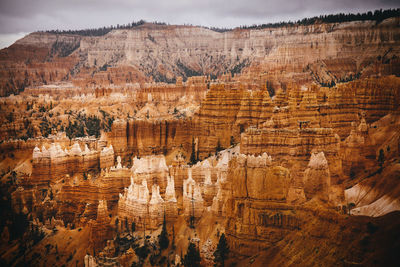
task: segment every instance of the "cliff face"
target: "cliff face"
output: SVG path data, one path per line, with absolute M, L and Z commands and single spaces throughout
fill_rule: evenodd
M 395 25 L 399 23 L 398 18 L 390 19 L 384 23 L 377 25 L 372 22 L 353 22 L 337 24 L 329 24 L 315 25 L 308 27 L 299 27 L 280 29 L 277 31 L 271 31 L 263 32 L 263 34 L 269 34 L 275 37 L 272 43 L 271 51 L 260 67 L 272 71 L 281 70 L 287 73 L 292 72 L 301 73 L 304 67 L 308 69 L 315 80 L 322 82 L 337 81 L 349 76 L 351 74 L 353 76 L 359 73 L 362 75 L 376 71 L 377 63 L 379 66 L 378 54 L 375 54 L 380 48 L 378 44 L 383 40 L 398 40 L 398 36 L 390 30 L 390 24 Z M 367 53 L 360 57 L 356 56 L 358 48 L 368 48 L 372 48 L 371 53 Z M 390 65 L 381 65 L 378 72 L 382 71 Z M 393 62 L 393 68 L 397 64 Z M 390 49 L 390 44 L 386 49 Z
M 398 71 L 397 59 L 391 57 L 398 52 L 394 43 L 399 41 L 398 33 L 392 31 L 399 23 L 398 19 L 391 19 L 375 26 L 375 22 L 356 22 L 337 24 L 324 24 L 308 26 L 298 26 L 285 28 L 254 30 L 236 30 L 223 33 L 219 33 L 201 28 L 181 26 L 168 26 L 144 25 L 134 30 L 116 30 L 109 33 L 106 37 L 94 38 L 83 38 L 79 50 L 87 56 L 87 62 L 89 66 L 118 65 L 133 65 L 149 76 L 170 79 L 175 76 L 185 76 L 188 69 L 201 74 L 220 74 L 248 64 L 259 63 L 266 72 L 282 71 L 297 73 L 304 73 L 303 68 L 307 69 L 308 80 L 313 79 L 322 82 L 338 81 L 353 75 L 363 74 L 372 70 L 376 72 L 377 67 L 380 72 L 389 73 Z M 382 61 L 393 60 L 384 64 L 376 58 L 380 55 L 386 57 Z M 359 55 L 367 46 L 370 52 L 367 54 Z
M 343 139 L 349 135 L 353 122 L 358 122 L 362 113 L 369 122 L 378 119 L 389 112 L 395 111 L 399 104 L 399 98 L 400 88 L 398 79 L 394 77 L 364 79 L 348 83 L 338 85 L 332 88 L 317 88 L 313 85 L 308 88 L 295 86 L 289 86 L 285 92 L 279 90 L 272 100 L 267 89 L 256 84 L 249 84 L 241 81 L 245 77 L 237 76 L 238 82 L 231 81 L 220 84 L 211 84 L 210 89 L 200 107 L 194 121 L 192 135 L 198 139 L 198 149 L 200 155 L 205 156 L 214 152 L 219 142 L 222 147 L 227 147 L 233 142 L 241 142 L 244 148 L 248 147 L 246 134 L 241 138 L 240 134 L 250 126 L 258 128 L 269 128 L 273 131 L 280 129 L 286 130 L 314 131 L 310 128 L 331 128 L 334 134 Z M 265 150 L 260 146 L 258 151 L 250 149 L 247 153 L 258 153 Z M 263 142 L 254 137 L 251 142 Z M 320 146 L 325 142 L 332 143 L 331 141 L 319 141 Z
M 150 114 L 149 119 L 136 119 L 115 121 L 106 138 L 112 143 L 117 154 L 123 156 L 132 155 L 145 155 L 167 153 L 181 147 L 190 152 L 192 139 L 196 144 L 196 155 L 203 159 L 216 151 L 217 146 L 224 147 L 241 142 L 243 153 L 261 153 L 268 146 L 268 153 L 273 153 L 271 145 L 283 139 L 284 134 L 294 142 L 298 142 L 295 149 L 293 142 L 293 153 L 304 154 L 304 160 L 308 160 L 311 150 L 315 147 L 332 146 L 347 137 L 353 128 L 352 123 L 359 123 L 361 116 L 368 122 L 375 121 L 386 114 L 395 111 L 399 104 L 400 86 L 399 79 L 391 76 L 387 77 L 362 79 L 328 88 L 289 86 L 285 92 L 279 91 L 272 99 L 266 89 L 257 84 L 242 82 L 243 76 L 236 76 L 237 81 L 231 80 L 210 85 L 210 88 L 197 111 L 191 119 L 169 119 L 162 121 L 153 119 Z M 262 133 L 254 128 L 268 130 L 267 138 L 271 141 L 262 140 Z M 288 153 L 288 149 L 282 149 L 289 144 L 283 144 L 282 148 L 274 147 L 282 153 Z M 247 133 L 241 134 L 250 126 L 254 127 Z M 273 131 L 278 139 L 272 141 Z M 334 177 L 338 173 L 333 172 Z
M 345 190 L 346 201 L 350 203 L 354 203 L 355 207 L 350 212 L 355 215 L 380 216 L 400 208 L 399 197 L 399 188 L 395 177 L 399 177 L 399 162 L 392 159 L 398 157 L 400 140 L 399 129 L 399 114 L 390 114 L 372 124 L 369 128 L 365 122 L 360 124 L 346 140 L 344 144 L 344 162 L 348 160 L 348 172 L 351 179 L 355 179 L 360 174 L 366 177 L 355 185 Z M 367 176 L 365 174 L 367 169 L 372 169 L 377 171 Z M 356 155 L 351 158 L 349 153 Z
M 6 49 L 0 50 L 0 60 L 2 63 L 0 69 L 1 96 L 17 93 L 24 90 L 25 87 L 32 85 L 45 84 L 60 81 L 69 77 L 71 71 L 79 62 L 79 57 L 70 54 L 79 46 L 81 37 L 77 36 L 59 36 L 43 33 L 35 33 L 27 36 Z
M 130 154 L 141 155 L 147 155 L 165 153 L 179 147 L 189 148 L 191 139 L 191 122 L 188 120 L 167 120 L 163 121 L 130 120 L 126 121 L 118 121 L 113 123 L 112 129 L 108 136 L 108 140 L 113 144 L 116 154 L 125 156 Z
M 227 69 L 232 69 L 241 62 L 235 55 L 227 56 L 231 52 L 232 42 L 236 41 L 234 36 L 225 36 L 216 32 L 201 28 L 182 26 L 160 26 L 148 24 L 133 30 L 119 30 L 113 31 L 108 34 L 109 38 L 87 38 L 81 42 L 80 50 L 87 55 L 87 63 L 91 66 L 102 66 L 106 64 L 129 65 L 138 66 L 140 70 L 155 79 L 170 80 L 177 75 L 184 76 L 189 72 L 200 74 L 220 74 Z M 240 47 L 243 47 L 243 40 L 238 40 Z M 249 56 L 247 55 L 242 61 Z
M 227 71 L 237 72 L 248 67 L 250 75 L 264 84 L 268 82 L 271 87 L 277 89 L 285 86 L 293 80 L 300 84 L 315 81 L 322 84 L 328 84 L 357 77 L 366 77 L 374 73 L 391 74 L 399 74 L 398 44 L 399 40 L 399 18 L 392 18 L 378 24 L 372 21 L 326 24 L 317 24 L 309 26 L 293 26 L 281 28 L 269 28 L 257 30 L 236 30 L 220 33 L 203 28 L 186 26 L 169 26 L 146 24 L 133 29 L 114 30 L 104 36 L 96 37 L 86 37 L 62 34 L 32 33 L 1 52 L 0 60 L 4 63 L 1 95 L 7 95 L 32 84 L 75 79 L 79 80 L 91 77 L 100 84 L 121 84 L 134 81 L 145 81 L 149 77 L 157 81 L 172 81 L 181 76 L 186 77 L 194 75 L 221 75 Z M 14 66 L 14 58 L 20 59 L 21 63 Z M 28 70 L 36 70 L 38 74 L 30 75 Z M 23 50 L 25 54 L 13 56 Z M 360 53 L 367 49 L 369 53 Z M 277 73 L 282 77 L 278 80 Z
M 210 89 L 201 105 L 196 117 L 195 124 L 193 128 L 193 134 L 198 140 L 198 145 L 199 155 L 206 156 L 210 153 L 215 152 L 218 142 L 223 147 L 228 147 L 232 139 L 238 142 L 240 137 L 240 132 L 250 125 L 256 125 L 270 117 L 272 110 L 272 101 L 267 91 L 257 86 L 254 90 L 250 91 L 246 86 L 238 83 L 230 82 L 232 83 L 210 85 Z
M 244 254 L 246 254 L 260 246 L 266 246 L 270 243 L 276 242 L 289 231 L 298 228 L 300 224 L 299 218 L 290 212 L 293 207 L 286 204 L 288 196 L 290 184 L 290 171 L 284 167 L 272 165 L 272 158 L 265 154 L 259 157 L 240 155 L 233 157 L 229 163 L 229 167 L 227 180 L 231 185 L 231 197 L 228 196 L 227 208 L 228 212 L 227 233 L 232 236 L 232 248 Z M 256 239 L 259 241 L 252 244 L 247 244 L 250 239 Z

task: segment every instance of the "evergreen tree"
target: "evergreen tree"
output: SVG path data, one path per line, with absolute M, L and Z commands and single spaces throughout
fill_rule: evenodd
M 224 149 L 222 147 L 221 144 L 219 138 L 217 143 L 216 150 L 216 154 Z
M 224 232 L 220 237 L 219 242 L 217 246 L 217 248 L 213 254 L 215 258 L 214 257 L 215 266 L 224 266 L 224 263 L 229 253 L 229 248 Z
M 201 256 L 200 258 L 200 253 L 198 249 L 194 243 L 190 242 L 188 247 L 187 252 L 183 259 L 183 265 L 186 267 L 196 267 L 200 266 Z
M 230 139 L 230 145 L 233 146 L 235 145 L 235 140 L 233 136 L 231 136 Z
M 190 162 L 191 164 L 195 164 L 196 162 L 196 156 L 195 149 L 194 138 L 192 138 L 192 149 L 190 158 Z
M 118 233 L 118 230 L 119 220 L 120 219 L 116 218 L 115 223 L 116 233 Z
M 131 225 L 131 229 L 132 233 L 135 232 L 135 222 L 132 222 Z
M 159 241 L 160 249 L 162 250 L 168 248 L 169 242 L 167 230 L 166 225 L 165 214 L 164 217 L 163 225 L 161 233 L 159 237 Z
M 14 213 L 12 210 L 11 217 L 10 215 L 12 223 L 13 222 L 9 227 L 10 232 L 10 236 L 11 240 L 14 239 L 16 239 L 22 236 L 26 231 L 29 225 L 29 221 L 26 215 L 22 213 Z M 33 225 L 32 223 L 32 228 L 31 232 L 33 232 Z
M 172 248 L 175 249 L 175 234 L 174 225 L 172 225 L 172 239 L 173 237 L 172 242 Z
M 84 116 L 83 119 L 86 125 L 88 135 L 91 136 L 95 136 L 98 138 L 100 135 L 100 128 L 101 130 L 100 123 L 101 122 L 100 120 L 97 116 L 93 115 L 88 117 Z
M 139 257 L 139 263 L 142 264 L 144 262 L 148 255 L 150 251 L 145 241 L 145 244 L 143 246 L 139 247 L 138 246 L 135 250 L 136 255 Z
M 356 207 L 355 203 L 351 202 L 352 203 L 348 203 L 347 207 L 348 213 L 348 215 L 351 215 L 351 210 Z

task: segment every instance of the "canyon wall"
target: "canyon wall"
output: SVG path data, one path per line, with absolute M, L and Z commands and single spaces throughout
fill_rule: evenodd
M 219 76 L 226 72 L 239 72 L 243 69 L 247 69 L 252 80 L 257 80 L 262 84 L 268 83 L 271 89 L 285 88 L 292 81 L 303 84 L 313 81 L 323 84 L 330 84 L 359 77 L 365 77 L 380 73 L 384 75 L 399 73 L 398 45 L 399 39 L 399 18 L 391 18 L 377 24 L 375 21 L 336 23 L 325 23 L 302 26 L 297 25 L 278 28 L 250 29 L 236 29 L 221 33 L 199 27 L 185 26 L 147 24 L 131 29 L 116 29 L 103 36 L 94 37 L 36 32 L 28 35 L 10 47 L 1 51 L 0 59 L 3 63 L 2 96 L 21 91 L 28 85 L 76 79 L 78 83 L 88 78 L 99 84 L 121 84 L 133 82 L 141 82 L 151 79 L 158 81 L 175 81 L 180 76 L 208 75 Z M 369 53 L 360 53 L 367 49 Z M 17 51 L 25 51 L 22 55 Z

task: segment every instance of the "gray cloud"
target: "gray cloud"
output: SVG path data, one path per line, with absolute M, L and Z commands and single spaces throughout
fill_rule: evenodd
M 311 16 L 341 12 L 362 12 L 382 8 L 394 8 L 399 7 L 398 0 L 268 0 L 177 0 L 167 1 L 145 0 L 25 0 L 0 0 L 0 35 L 41 30 L 58 29 L 63 30 L 89 28 L 128 23 L 142 19 L 149 21 L 161 21 L 173 24 L 187 24 L 222 27 L 230 27 L 280 21 L 295 20 Z

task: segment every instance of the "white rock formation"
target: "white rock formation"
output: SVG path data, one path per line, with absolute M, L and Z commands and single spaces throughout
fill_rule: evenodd
M 117 167 L 115 168 L 119 169 L 122 169 L 121 158 L 119 155 L 117 158 Z
M 324 152 L 320 152 L 318 153 L 312 153 L 311 156 L 308 166 L 308 167 L 316 170 L 327 169 L 328 167 L 328 163 L 325 157 Z
M 60 145 L 59 144 L 55 145 L 56 144 L 52 143 L 48 151 L 50 156 L 50 158 L 54 159 L 55 158 L 64 157 L 68 155 L 64 150 L 62 150 Z
M 36 146 L 35 147 L 33 151 L 33 160 L 37 159 L 41 157 L 42 157 L 42 153 L 40 149 Z
M 132 169 L 131 167 L 132 172 L 139 174 L 153 173 L 167 171 L 168 173 L 168 168 L 166 164 L 165 157 L 164 155 L 153 155 L 151 156 L 146 156 L 139 159 L 137 157 L 133 158 L 132 163 Z
M 214 197 L 212 201 L 211 210 L 217 215 L 222 215 L 222 211 L 224 202 L 225 200 L 224 193 L 225 193 L 222 187 L 224 185 L 222 184 L 226 182 L 225 176 L 219 174 L 218 177 L 216 184 L 216 189 L 217 193 Z
M 173 216 L 174 221 L 177 216 L 177 210 L 175 194 L 173 190 L 173 180 L 171 186 L 170 184 L 169 195 L 170 199 L 167 201 L 168 207 L 165 206 L 165 202 L 160 194 L 160 189 L 158 185 L 153 184 L 152 188 L 151 199 L 150 196 L 146 179 L 142 179 L 142 184 L 136 184 L 133 177 L 131 177 L 131 185 L 126 189 L 124 193 L 119 195 L 118 210 L 118 216 L 121 218 L 126 218 L 130 224 L 133 220 L 137 225 L 138 229 L 142 229 L 146 224 L 146 229 L 157 229 L 162 224 L 165 213 L 167 220 L 170 220 L 169 215 Z
M 94 256 L 86 254 L 84 258 L 84 261 L 85 267 L 95 267 L 99 266 L 97 264 Z
M 114 155 L 114 153 L 113 146 L 111 145 L 108 147 L 104 147 L 101 151 L 101 155 L 106 156 L 106 155 L 110 155 L 110 154 Z
M 127 218 L 130 224 L 133 220 L 137 224 L 139 229 L 142 225 L 142 220 L 148 217 L 148 211 L 149 191 L 147 187 L 147 183 L 146 180 L 142 180 L 142 184 L 138 184 L 134 183 L 132 176 L 131 178 L 131 185 L 125 190 L 124 194 L 119 194 L 118 211 L 118 216 L 121 218 Z
M 154 183 L 160 186 L 160 191 L 163 196 L 166 190 L 167 182 L 167 177 L 169 170 L 166 164 L 165 155 L 153 155 L 151 156 L 146 156 L 139 159 L 136 157 L 132 159 L 132 166 L 131 171 L 135 178 L 137 177 L 137 181 L 144 179 L 146 179 L 149 186 L 152 186 Z
M 222 156 L 218 162 L 216 166 L 216 168 L 220 170 L 221 171 L 226 171 L 228 169 L 228 165 L 230 158 L 230 154 L 227 152 L 223 151 Z
M 174 221 L 177 219 L 178 215 L 177 201 L 175 193 L 175 188 L 174 177 L 172 176 L 168 176 L 167 179 L 168 181 L 165 196 L 165 208 L 166 220 L 169 221 Z
M 272 161 L 272 157 L 270 156 L 265 152 L 263 154 L 259 156 L 249 155 L 247 157 L 247 165 L 250 167 L 261 167 L 261 166 L 265 167 L 270 166 Z
M 204 184 L 207 185 L 212 185 L 211 174 L 212 167 L 209 162 L 208 160 L 204 160 L 203 165 L 202 163 L 202 168 L 205 174 Z
M 200 218 L 203 212 L 204 208 L 203 198 L 202 197 L 200 188 L 197 183 L 193 180 L 192 175 L 192 171 L 190 167 L 188 170 L 188 179 L 184 180 L 183 183 L 183 207 L 185 216 L 189 217 L 193 216 L 195 219 Z
M 164 216 L 165 210 L 164 201 L 161 196 L 159 190 L 159 186 L 154 184 L 153 183 L 152 190 L 152 194 L 151 199 L 149 203 L 149 223 L 148 227 L 151 229 L 155 229 L 162 224 Z
M 81 156 L 82 152 L 82 151 L 79 144 L 78 143 L 74 143 L 74 144 L 71 149 L 69 153 L 70 156 Z
M 165 200 L 171 202 L 176 202 L 175 188 L 174 177 L 168 175 L 167 178 L 167 186 L 165 196 Z
M 131 184 L 127 190 L 127 194 L 125 196 L 126 199 L 130 201 L 138 201 L 142 202 L 147 203 L 149 199 L 149 191 L 147 185 L 147 181 L 145 180 L 142 181 L 142 184 L 138 184 L 134 183 L 133 178 L 132 176 L 131 179 Z M 121 195 L 120 193 L 120 197 L 121 199 Z
M 152 194 L 150 202 L 151 205 L 161 205 L 165 202 L 164 201 L 160 195 L 159 186 L 154 184 L 152 187 Z
M 114 150 L 112 145 L 108 146 L 110 147 L 105 147 L 101 150 L 100 155 L 100 167 L 101 169 L 108 168 L 112 167 L 114 164 Z

